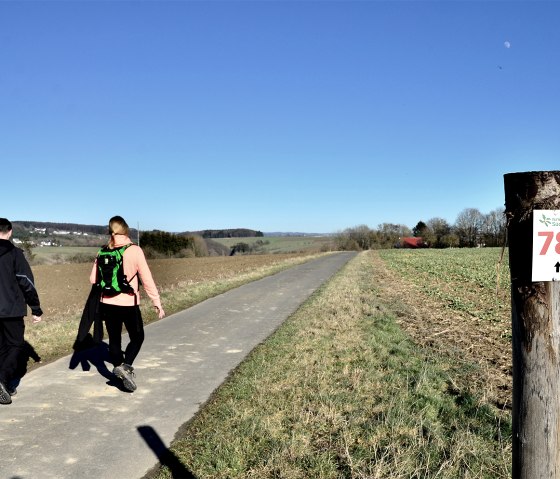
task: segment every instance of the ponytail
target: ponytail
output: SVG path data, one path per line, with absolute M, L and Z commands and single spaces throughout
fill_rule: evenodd
M 115 243 L 114 238 L 115 235 L 124 235 L 129 236 L 129 227 L 125 220 L 120 216 L 113 216 L 109 221 L 108 233 L 111 235 L 108 244 L 109 248 L 113 248 Z

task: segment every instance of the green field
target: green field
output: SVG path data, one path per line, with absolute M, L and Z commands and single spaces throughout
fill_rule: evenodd
M 330 250 L 333 238 L 330 236 L 282 236 L 272 237 L 257 237 L 217 238 L 213 240 L 230 248 L 239 243 L 245 243 L 251 246 L 258 246 L 258 253 L 285 253 Z
M 447 249 L 439 250 L 433 249 L 411 250 L 380 250 L 379 253 L 386 263 L 403 277 L 417 285 L 423 293 L 446 304 L 449 309 L 465 312 L 470 316 L 490 321 L 503 321 L 504 315 L 509 314 L 509 296 L 510 292 L 509 279 L 509 264 L 507 251 L 502 254 L 501 248 L 483 248 L 477 249 L 466 248 L 462 249 Z

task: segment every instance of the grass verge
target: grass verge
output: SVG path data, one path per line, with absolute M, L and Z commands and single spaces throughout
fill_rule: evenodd
M 393 303 L 385 297 L 376 280 L 377 252 L 363 252 L 353 260 L 291 317 L 263 344 L 256 348 L 181 432 L 181 438 L 173 443 L 172 452 L 196 478 L 419 478 L 510 478 L 511 423 L 509 418 L 470 391 L 456 386 L 468 382 L 456 381 L 449 374 L 471 374 L 477 365 L 467 365 L 459 370 L 450 357 L 437 355 L 432 349 L 418 346 L 398 325 Z M 173 472 L 165 466 L 149 476 L 153 479 L 173 478 Z M 399 315 L 407 315 L 399 303 Z

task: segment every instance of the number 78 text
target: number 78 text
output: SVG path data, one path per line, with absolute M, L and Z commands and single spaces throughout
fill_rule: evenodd
M 555 249 L 556 254 L 560 254 L 560 232 L 556 233 L 550 231 L 542 232 L 538 232 L 538 237 L 546 237 L 542 248 L 539 254 L 541 255 L 545 255 L 547 254 L 553 240 L 554 239 L 556 240 Z

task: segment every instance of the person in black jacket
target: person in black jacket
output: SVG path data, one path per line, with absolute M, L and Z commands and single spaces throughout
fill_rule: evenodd
M 10 240 L 12 233 L 12 225 L 10 221 L 4 218 L 0 218 L 0 404 L 10 404 L 12 400 L 7 385 L 17 376 L 18 360 L 25 346 L 24 335 L 25 326 L 23 317 L 27 315 L 27 305 L 31 308 L 34 323 L 41 321 L 43 312 L 40 307 L 40 303 L 31 269 L 21 249 L 15 247 Z

